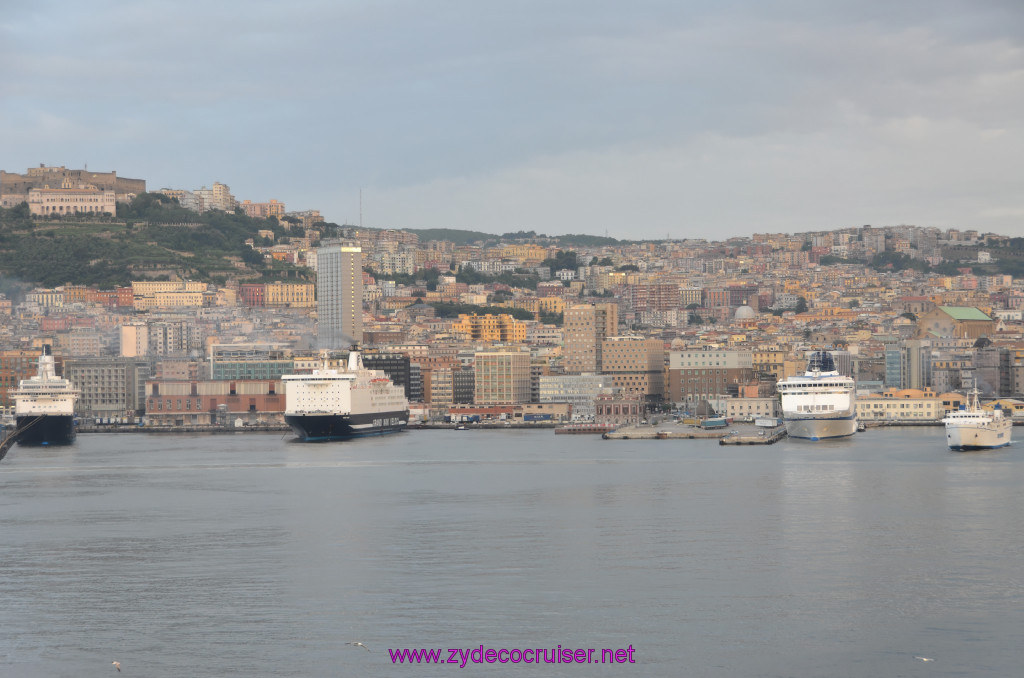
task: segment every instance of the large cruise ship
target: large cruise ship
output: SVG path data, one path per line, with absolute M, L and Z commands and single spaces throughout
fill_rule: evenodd
M 302 440 L 309 441 L 341 440 L 370 435 L 397 432 L 406 428 L 409 418 L 408 402 L 402 387 L 394 385 L 384 372 L 364 368 L 358 350 L 353 349 L 349 354 L 346 370 L 330 369 L 325 361 L 322 367 L 309 374 L 286 375 L 281 378 L 285 383 L 286 398 L 285 421 Z
M 781 403 L 788 436 L 816 440 L 853 435 L 857 429 L 855 395 L 855 383 L 853 379 L 840 374 L 830 353 L 822 350 L 812 352 L 804 375 L 791 377 L 777 383 L 777 389 L 781 395 Z
M 978 390 L 974 389 L 967 405 L 962 405 L 960 409 L 952 412 L 943 419 L 948 446 L 954 450 L 971 450 L 996 448 L 1011 444 L 1012 422 L 1001 409 L 986 410 L 980 407 L 978 399 Z
M 21 380 L 17 389 L 12 390 L 15 414 L 17 442 L 22 445 L 60 445 L 72 443 L 75 439 L 74 410 L 79 393 L 67 379 L 56 376 L 53 357 L 49 346 L 45 346 L 38 362 L 38 372 L 36 376 Z

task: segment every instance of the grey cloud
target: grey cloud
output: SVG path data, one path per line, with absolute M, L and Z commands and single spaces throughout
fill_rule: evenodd
M 595 192 L 604 214 L 644 214 L 658 233 L 696 204 L 678 200 L 674 185 L 696 181 L 705 195 L 734 195 L 730 177 L 743 176 L 753 203 L 749 217 L 721 217 L 734 228 L 767 218 L 764 209 L 777 210 L 777 222 L 831 212 L 827 205 L 811 209 L 793 197 L 775 203 L 770 189 L 792 196 L 778 172 L 800 173 L 791 163 L 814 161 L 813 148 L 859 190 L 879 189 L 842 168 L 892 165 L 895 149 L 922 164 L 936 159 L 922 144 L 938 139 L 951 164 L 988 163 L 1012 174 L 1013 160 L 983 144 L 984 135 L 997 135 L 1002 148 L 1016 148 L 1021 137 L 1022 15 L 1011 2 L 639 2 L 346 2 L 144 3 L 109 0 L 83 5 L 63 1 L 11 7 L 0 21 L 0 56 L 9 73 L 0 112 L 9 169 L 81 156 L 157 184 L 195 185 L 224 180 L 242 197 L 283 199 L 295 208 L 316 207 L 338 221 L 352 214 L 359 186 L 414 203 L 377 214 L 413 226 L 465 220 L 475 199 L 448 200 L 473 186 L 506 208 L 473 211 L 474 229 L 511 217 L 524 205 L 542 205 L 563 224 Z M 924 186 L 932 180 L 937 196 L 949 196 L 955 180 L 993 206 L 955 204 L 955 214 L 1011 215 L 1017 204 L 970 177 L 941 171 L 889 199 L 893 213 L 905 214 L 905 195 L 925 202 Z M 808 202 L 828 193 L 834 203 L 859 202 L 813 171 L 805 179 Z M 551 172 L 567 198 L 564 205 L 534 177 Z M 702 153 L 721 153 L 720 159 L 700 173 Z M 627 202 L 645 196 L 643 209 Z M 945 141 L 937 130 L 958 136 Z

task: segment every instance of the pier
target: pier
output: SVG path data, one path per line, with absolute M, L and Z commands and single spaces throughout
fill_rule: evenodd
M 6 430 L 1 441 L 0 439 L 0 461 L 2 461 L 9 451 L 12 446 L 16 443 L 25 432 L 40 420 L 39 418 L 33 418 L 32 420 L 20 427 L 12 427 L 9 432 Z
M 781 426 L 773 429 L 763 431 L 755 435 L 747 434 L 731 434 L 720 439 L 719 445 L 767 445 L 774 444 L 788 435 L 785 426 Z
M 602 438 L 608 440 L 655 440 L 678 439 L 720 439 L 728 435 L 728 431 L 722 429 L 708 430 L 692 427 L 688 425 L 665 424 L 656 426 L 635 426 L 623 427 L 603 434 Z

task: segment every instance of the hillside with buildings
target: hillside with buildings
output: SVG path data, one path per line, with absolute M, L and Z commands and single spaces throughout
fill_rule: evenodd
M 6 285 L 0 303 L 0 401 L 7 407 L 8 389 L 32 371 L 43 345 L 52 345 L 60 370 L 82 390 L 79 415 L 100 420 L 141 418 L 148 426 L 280 422 L 283 405 L 281 375 L 312 369 L 324 349 L 341 358 L 353 339 L 363 344 L 366 364 L 383 369 L 405 389 L 417 420 L 500 419 L 523 421 L 596 421 L 609 426 L 641 420 L 653 412 L 717 412 L 742 419 L 778 414 L 776 382 L 803 371 L 808 350 L 831 347 L 840 371 L 857 380 L 859 417 L 879 422 L 936 421 L 976 386 L 986 398 L 1024 416 L 1024 281 L 1019 276 L 1022 240 L 978 231 L 902 225 L 650 242 L 569 239 L 526 232 L 498 236 L 342 227 L 326 222 L 316 210 L 289 213 L 281 202 L 236 201 L 223 183 L 213 189 L 145 191 L 138 183 L 121 185 L 105 174 L 89 177 L 61 168 L 15 182 L 0 174 L 0 269 L 28 284 Z M 78 188 L 38 188 L 55 177 Z M 98 200 L 109 190 L 116 194 L 113 206 Z

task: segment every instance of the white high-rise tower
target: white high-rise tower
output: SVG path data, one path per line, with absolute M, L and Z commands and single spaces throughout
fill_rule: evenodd
M 327 240 L 317 250 L 317 280 L 316 285 L 318 320 L 318 344 L 321 349 L 341 349 L 362 342 L 362 249 L 357 243 Z

